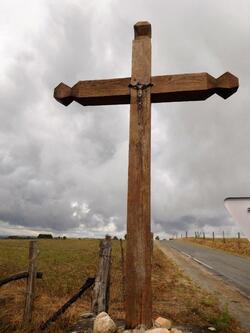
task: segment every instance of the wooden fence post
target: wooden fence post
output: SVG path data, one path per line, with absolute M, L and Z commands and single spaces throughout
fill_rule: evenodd
M 213 241 L 215 240 L 215 236 L 214 232 L 212 233 L 213 237 L 212 235 Z
M 238 246 L 240 249 L 240 232 L 238 232 Z
M 111 265 L 111 255 L 112 249 L 111 238 L 107 235 L 106 238 L 100 242 L 99 262 L 99 266 L 93 290 L 93 296 L 92 313 L 98 314 L 103 311 L 108 312 L 109 302 L 110 277 Z
M 154 239 L 154 234 L 155 233 L 151 232 L 151 255 L 153 255 Z
M 35 285 L 37 272 L 36 261 L 38 252 L 37 249 L 37 241 L 30 241 L 29 246 L 29 257 L 28 274 L 26 290 L 25 309 L 24 307 L 23 323 L 24 325 L 28 325 L 31 321 L 32 319 L 32 315 L 33 305 L 35 294 Z
M 225 244 L 225 234 L 223 230 L 223 241 Z
M 120 239 L 121 256 L 121 261 L 122 277 L 122 282 L 123 296 L 124 301 L 125 299 L 125 261 L 124 256 L 123 241 L 124 240 Z

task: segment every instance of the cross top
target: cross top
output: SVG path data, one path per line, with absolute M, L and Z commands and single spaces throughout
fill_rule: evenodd
M 151 25 L 147 22 L 137 22 L 134 27 L 135 36 L 132 47 L 132 70 L 131 77 L 89 81 L 80 81 L 71 88 L 62 82 L 54 89 L 54 96 L 56 100 L 66 106 L 75 101 L 83 105 L 107 105 L 130 104 L 129 156 L 128 185 L 127 214 L 126 263 L 126 279 L 125 312 L 127 328 L 134 328 L 142 324 L 149 328 L 152 323 L 151 261 L 152 245 L 150 200 L 151 148 L 151 103 L 174 102 L 204 100 L 215 93 L 225 99 L 237 91 L 239 85 L 238 78 L 227 71 L 217 79 L 207 73 L 151 76 Z
M 205 72 L 196 74 L 184 74 L 157 76 L 151 77 L 152 89 L 152 103 L 198 100 L 204 100 L 214 94 L 218 95 L 225 99 L 229 97 L 238 90 L 239 83 L 238 78 L 227 71 L 217 79 Z M 57 101 L 66 106 L 75 101 L 83 105 L 103 105 L 126 104 L 130 103 L 130 88 L 137 83 L 135 78 L 121 78 L 115 79 L 88 81 L 80 81 L 71 88 L 64 83 L 60 83 L 54 90 L 54 96 Z M 147 22 L 137 22 L 134 26 L 135 39 L 151 38 L 151 24 Z
M 149 22 L 145 21 L 139 21 L 141 22 L 137 22 L 134 26 L 134 33 L 135 39 L 138 38 L 147 36 L 147 37 L 151 38 L 151 24 Z

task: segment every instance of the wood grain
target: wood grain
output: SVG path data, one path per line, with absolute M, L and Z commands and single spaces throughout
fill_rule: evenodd
M 135 38 L 133 42 L 132 63 L 132 73 L 131 78 L 124 78 L 89 81 L 79 81 L 72 88 L 61 82 L 54 90 L 54 96 L 56 100 L 64 105 L 69 105 L 73 100 L 83 105 L 105 105 L 130 104 L 130 127 L 128 183 L 127 233 L 126 256 L 126 287 L 125 298 L 126 326 L 130 329 L 142 324 L 150 328 L 152 317 L 151 272 L 151 258 L 152 246 L 150 226 L 150 170 L 151 148 L 151 103 L 174 102 L 204 100 L 214 94 L 227 98 L 237 91 L 239 84 L 238 78 L 227 71 L 217 79 L 207 73 L 166 75 L 160 76 L 151 76 L 151 25 L 147 22 L 139 22 L 134 26 Z M 142 92 L 142 102 L 138 104 L 138 91 L 128 86 L 139 84 L 153 84 Z
M 138 104 L 137 89 L 131 89 L 129 145 L 128 195 L 127 204 L 127 227 L 126 250 L 126 269 L 125 314 L 126 328 L 134 328 L 141 324 L 151 328 L 152 322 L 152 302 L 151 279 L 151 254 L 150 199 L 150 174 L 151 152 L 151 96 L 150 87 L 143 91 L 141 109 Z M 152 28 L 148 22 L 147 29 L 144 27 L 145 36 L 137 33 L 137 27 L 135 24 L 135 38 L 133 42 L 132 59 L 132 69 L 131 84 L 140 83 L 146 83 L 150 82 L 151 72 L 151 40 L 149 30 Z
M 151 82 L 153 85 L 151 89 L 151 103 L 188 101 L 204 100 L 216 93 L 223 98 L 227 98 L 237 91 L 239 84 L 238 78 L 228 72 L 216 79 L 207 73 L 183 74 L 156 76 L 151 77 Z M 83 105 L 105 105 L 130 104 L 130 89 L 128 88 L 131 78 L 119 78 L 117 79 L 86 81 L 80 81 L 71 88 L 61 83 L 55 88 L 54 95 L 57 101 L 65 105 L 69 105 L 73 100 Z
M 109 304 L 110 279 L 111 265 L 111 258 L 112 246 L 111 241 L 108 237 L 100 242 L 99 261 L 99 265 L 94 287 L 93 291 L 93 295 L 92 312 L 96 314 L 96 315 L 103 311 L 108 312 Z

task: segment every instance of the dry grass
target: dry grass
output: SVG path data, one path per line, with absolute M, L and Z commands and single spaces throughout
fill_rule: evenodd
M 33 327 L 31 331 L 35 332 L 37 327 L 72 296 L 79 288 L 87 277 L 95 275 L 98 254 L 99 240 L 39 240 L 39 247 L 40 253 L 38 263 L 38 269 L 44 272 L 44 279 L 37 281 L 37 294 L 33 319 Z M 214 297 L 204 292 L 183 275 L 172 261 L 166 258 L 159 249 L 155 249 L 153 261 L 153 317 L 160 315 L 171 319 L 177 324 L 201 326 L 215 325 L 222 332 L 241 332 L 235 321 L 231 319 L 227 312 L 219 310 L 218 302 Z M 28 331 L 20 327 L 22 319 L 24 300 L 25 282 L 20 281 L 11 283 L 0 288 L 0 333 L 23 333 Z M 22 270 L 26 270 L 28 250 L 28 242 L 21 240 L 0 240 L 0 277 L 4 277 Z M 110 307 L 110 313 L 113 318 L 124 318 L 121 268 L 120 257 L 120 245 L 118 241 L 113 241 L 113 250 L 112 279 Z M 51 325 L 48 332 L 59 333 L 63 332 L 78 319 L 81 313 L 90 310 L 91 295 L 89 291 L 83 298 L 77 301 L 55 324 Z
M 189 241 L 205 246 L 226 251 L 231 253 L 234 254 L 245 257 L 250 257 L 250 242 L 246 239 L 242 239 L 238 240 L 237 238 L 225 238 L 225 243 L 222 238 L 218 238 L 213 241 L 213 239 L 211 238 L 202 239 L 200 238 L 194 238 L 190 237 L 188 238 L 182 238 L 185 240 Z
M 169 318 L 175 323 L 179 325 L 188 325 L 202 327 L 214 326 L 220 332 L 242 332 L 235 320 L 230 317 L 226 308 L 224 309 L 220 309 L 218 299 L 213 295 L 203 290 L 184 275 L 172 261 L 162 254 L 160 250 L 156 249 L 154 252 L 153 271 L 153 295 L 154 293 L 153 303 L 154 317 L 160 315 L 164 317 Z
M 38 269 L 44 273 L 43 280 L 37 280 L 37 297 L 35 302 L 34 321 L 34 327 L 38 327 L 40 323 L 44 321 L 73 295 L 82 285 L 87 277 L 95 275 L 98 256 L 97 257 L 99 244 L 98 240 L 39 240 L 39 250 Z M 0 312 L 0 332 L 22 332 L 20 325 L 22 318 L 24 301 L 25 281 L 13 282 L 1 288 L 0 295 L 0 302 L 5 303 L 4 310 Z M 16 272 L 25 270 L 27 269 L 28 241 L 18 240 L 4 240 L 0 242 L 0 276 L 7 276 Z M 91 295 L 88 291 L 86 295 L 77 302 L 61 317 L 60 324 L 52 325 L 51 332 L 61 332 L 78 318 L 80 313 L 84 311 L 89 311 L 89 305 L 91 301 Z M 114 245 L 114 256 L 117 257 L 117 247 Z M 11 329 L 6 329 L 8 324 L 10 324 Z

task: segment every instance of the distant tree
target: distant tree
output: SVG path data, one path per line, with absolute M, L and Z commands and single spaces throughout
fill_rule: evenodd
M 39 239 L 53 239 L 53 238 L 52 234 L 40 234 L 36 237 Z
M 160 240 L 159 236 L 157 236 L 156 235 L 155 240 Z
M 65 240 L 68 238 L 65 236 L 63 236 L 62 239 Z
M 115 236 L 114 235 L 113 240 L 118 240 L 118 238 L 119 237 Z
M 20 235 L 22 236 L 16 235 L 12 235 L 7 237 L 9 239 L 33 239 L 37 237 L 32 236 L 28 236 L 22 235 L 24 236 Z

